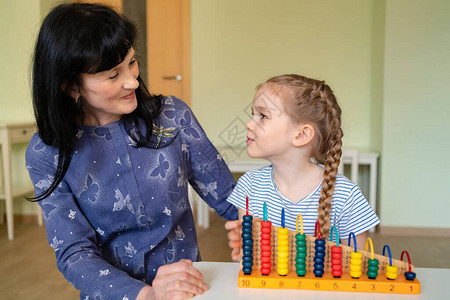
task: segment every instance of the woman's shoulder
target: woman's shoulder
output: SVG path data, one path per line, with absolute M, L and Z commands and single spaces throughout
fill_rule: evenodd
M 182 100 L 174 96 L 163 96 L 161 102 L 161 110 L 162 112 L 167 111 L 174 111 L 183 112 L 187 110 L 190 110 L 189 106 Z
M 31 138 L 26 150 L 25 155 L 26 162 L 27 166 L 33 164 L 39 163 L 40 164 L 48 162 L 48 157 L 53 156 L 58 154 L 58 150 L 54 147 L 48 145 L 44 143 L 37 131 Z

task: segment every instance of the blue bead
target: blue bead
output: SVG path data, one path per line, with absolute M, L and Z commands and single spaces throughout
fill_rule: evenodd
M 251 251 L 253 248 L 253 244 L 246 244 L 248 245 L 244 244 L 243 246 L 243 250 L 246 251 Z
M 316 245 L 319 246 L 324 246 L 326 242 L 326 240 L 322 239 L 318 240 L 320 239 L 316 239 L 315 242 Z
M 320 263 L 315 263 L 314 266 L 315 269 L 322 270 L 323 273 L 324 265 L 325 264 Z
M 324 262 L 324 258 L 318 257 L 314 257 L 314 262 L 317 263 L 323 264 Z
M 244 239 L 243 242 L 244 245 L 253 245 L 253 239 Z
M 253 255 L 253 251 L 249 250 L 245 250 L 247 251 L 243 251 L 243 255 L 245 256 L 249 256 Z
M 253 266 L 253 262 L 251 261 L 243 261 L 242 264 L 243 267 L 251 268 Z
M 242 222 L 242 227 L 245 228 L 251 228 L 252 226 L 252 222 L 249 222 L 246 221 Z
M 252 234 L 250 233 L 242 233 L 242 235 L 241 235 L 243 239 L 252 239 Z
M 315 252 L 315 257 L 322 258 L 326 257 L 325 256 L 325 252 Z
M 253 256 L 243 256 L 243 262 L 252 262 L 253 260 Z
M 313 272 L 316 277 L 323 277 L 321 276 L 325 273 L 324 272 L 323 270 L 316 270 L 316 268 Z
M 411 281 L 415 279 L 416 277 L 416 273 L 412 272 L 405 272 L 405 274 L 404 274 L 406 279 Z
M 243 218 L 244 221 L 248 221 L 251 222 L 253 218 L 251 215 L 244 215 Z
M 323 246 L 316 245 L 315 248 L 316 252 L 325 252 L 325 247 Z
M 242 229 L 243 233 L 250 233 L 251 235 L 252 231 L 252 228 L 250 227 L 246 227 Z

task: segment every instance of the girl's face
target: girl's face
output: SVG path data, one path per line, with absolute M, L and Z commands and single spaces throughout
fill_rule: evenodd
M 136 109 L 137 105 L 135 90 L 139 85 L 137 78 L 139 74 L 139 69 L 138 64 L 135 58 L 135 50 L 131 48 L 123 61 L 112 69 L 92 74 L 83 73 L 81 76 L 81 86 L 78 88 L 82 98 L 82 107 L 85 116 L 84 121 L 84 125 L 93 125 L 91 126 L 105 125 L 120 120 L 122 115 L 131 113 Z
M 272 162 L 277 159 L 288 158 L 290 151 L 293 147 L 292 140 L 295 135 L 296 123 L 285 113 L 284 104 L 278 93 L 275 93 L 271 87 L 266 85 L 260 87 L 256 93 L 252 106 L 252 119 L 246 124 L 247 132 L 247 151 L 249 156 L 255 158 L 263 158 Z

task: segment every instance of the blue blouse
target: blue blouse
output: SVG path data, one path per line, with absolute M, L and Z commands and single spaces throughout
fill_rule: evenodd
M 164 97 L 156 131 L 165 133 L 159 137 L 160 147 L 156 149 L 136 146 L 125 130 L 123 120 L 103 126 L 83 126 L 78 129 L 73 156 L 68 170 L 62 182 L 50 196 L 39 202 L 43 212 L 49 245 L 54 248 L 58 267 L 68 281 L 81 291 L 80 299 L 134 299 L 145 284 L 151 284 L 160 266 L 176 262 L 184 258 L 198 261 L 200 257 L 192 212 L 188 199 L 188 181 L 203 199 L 223 217 L 229 220 L 237 219 L 237 209 L 226 201 L 234 186 L 235 182 L 227 166 L 207 137 L 187 105 L 177 98 Z M 26 151 L 27 167 L 37 195 L 46 190 L 53 181 L 58 159 L 58 150 L 43 143 L 38 134 L 34 134 Z

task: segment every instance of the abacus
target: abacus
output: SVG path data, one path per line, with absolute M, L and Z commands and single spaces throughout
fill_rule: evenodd
M 402 251 L 400 260 L 393 259 L 388 245 L 383 246 L 383 255 L 374 254 L 373 245 L 371 238 L 366 239 L 365 251 L 358 251 L 354 234 L 350 233 L 348 246 L 340 245 L 337 229 L 333 226 L 330 232 L 330 242 L 320 238 L 320 225 L 317 221 L 314 237 L 303 234 L 302 217 L 298 215 L 296 233 L 284 227 L 284 209 L 282 212 L 281 227 L 275 228 L 267 219 L 267 208 L 264 204 L 264 220 L 251 220 L 248 214 L 248 209 L 244 220 L 246 231 L 242 233 L 243 241 L 243 268 L 238 275 L 238 286 L 248 288 L 297 289 L 338 291 L 407 294 L 420 294 L 420 283 L 416 278 L 408 251 Z M 402 261 L 405 253 L 409 262 Z M 350 241 L 353 237 L 354 247 L 350 247 Z M 336 238 L 336 242 L 332 242 L 333 232 Z M 301 225 L 301 230 L 299 233 L 299 220 Z M 385 256 L 386 249 L 389 256 Z

